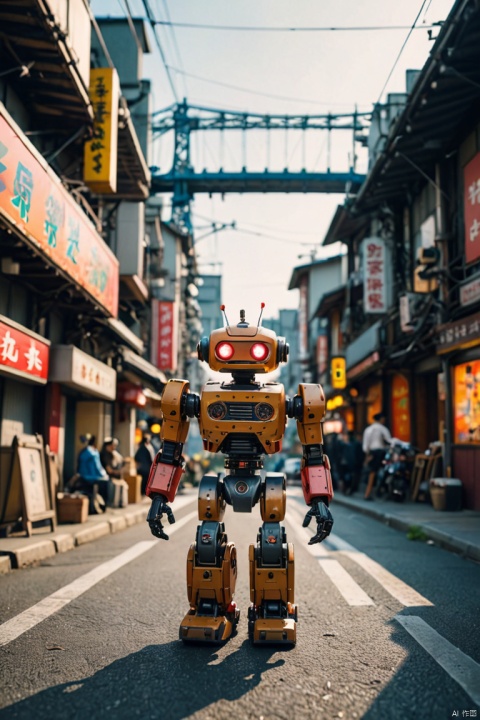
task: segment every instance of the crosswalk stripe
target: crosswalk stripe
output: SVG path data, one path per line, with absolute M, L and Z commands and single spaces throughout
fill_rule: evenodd
M 148 551 L 160 541 L 156 539 L 137 543 L 119 555 L 100 565 L 58 590 L 21 613 L 0 625 L 0 646 L 6 645 L 64 607 L 98 583 L 125 565 Z M 168 528 L 168 534 L 171 535 L 180 529 L 192 519 L 198 512 L 193 511 Z
M 480 706 L 480 665 L 444 638 L 419 617 L 408 615 L 396 615 L 395 619 L 461 687 L 469 696 L 476 705 Z
M 319 544 L 307 545 L 312 536 L 310 532 L 301 526 L 303 519 L 296 510 L 289 508 L 288 513 L 295 516 L 295 522 L 290 523 L 296 537 L 305 545 L 308 552 L 316 558 L 321 568 L 333 583 L 349 605 L 354 606 L 370 606 L 375 605 L 373 601 L 360 587 L 338 561 L 333 558 L 326 548 Z
M 427 606 L 433 606 L 433 603 L 416 591 L 410 586 L 388 571 L 380 564 L 345 541 L 335 535 L 330 535 L 327 540 L 328 545 L 339 551 L 344 555 L 348 557 L 368 573 L 393 597 L 406 607 Z

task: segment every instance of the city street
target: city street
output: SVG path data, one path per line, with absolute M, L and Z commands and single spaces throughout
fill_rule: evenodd
M 429 719 L 477 716 L 480 699 L 480 659 L 478 607 L 479 565 L 429 544 L 409 541 L 404 534 L 333 502 L 334 530 L 328 541 L 319 546 L 306 545 L 312 530 L 301 529 L 304 506 L 299 487 L 290 488 L 286 531 L 296 550 L 296 600 L 299 606 L 298 641 L 294 650 L 252 647 L 247 637 L 248 577 L 248 544 L 254 540 L 261 521 L 257 506 L 251 515 L 226 512 L 226 530 L 240 552 L 236 599 L 242 613 L 237 634 L 223 646 L 184 646 L 178 639 L 178 627 L 187 608 L 184 567 L 188 547 L 194 538 L 196 522 L 196 495 L 192 490 L 176 498 L 176 524 L 170 527 L 170 542 L 153 539 L 145 522 L 43 562 L 41 566 L 10 573 L 0 579 L 2 679 L 1 718 L 161 718 L 167 720 L 186 718 L 256 718 L 265 720 L 306 718 Z

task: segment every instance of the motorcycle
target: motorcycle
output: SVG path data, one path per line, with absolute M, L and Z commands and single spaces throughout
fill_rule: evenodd
M 410 443 L 393 438 L 382 462 L 383 465 L 378 474 L 377 481 L 377 497 L 385 496 L 386 499 L 398 502 L 403 502 L 407 497 L 409 491 L 411 471 L 413 466 L 416 450 Z

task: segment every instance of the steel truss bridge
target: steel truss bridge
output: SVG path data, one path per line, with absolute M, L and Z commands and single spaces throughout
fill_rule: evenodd
M 183 232 L 192 234 L 190 203 L 195 193 L 356 193 L 366 175 L 357 173 L 355 167 L 357 142 L 364 146 L 371 113 L 362 113 L 311 115 L 265 115 L 221 110 L 192 105 L 184 101 L 155 113 L 152 128 L 154 139 L 174 130 L 174 155 L 172 169 L 164 174 L 154 171 L 152 175 L 151 194 L 170 192 L 172 196 L 172 223 Z M 245 166 L 247 132 L 253 130 L 273 131 L 278 130 L 291 130 L 302 131 L 304 139 L 308 130 L 321 130 L 327 133 L 327 168 L 325 172 L 312 172 L 305 169 L 296 172 L 286 169 L 274 173 L 267 168 L 262 172 L 249 172 Z M 242 131 L 243 147 L 243 167 L 237 172 L 226 172 L 221 168 L 216 171 L 194 171 L 191 160 L 191 133 L 212 130 L 224 132 L 230 130 Z M 351 165 L 347 172 L 333 172 L 330 167 L 330 138 L 334 131 L 350 131 L 352 135 Z M 302 164 L 305 168 L 305 151 Z M 270 145 L 267 141 L 268 155 Z

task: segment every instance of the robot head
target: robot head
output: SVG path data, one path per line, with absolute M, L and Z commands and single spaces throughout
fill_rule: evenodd
M 236 325 L 229 325 L 225 314 L 226 328 L 214 330 L 209 337 L 204 337 L 197 346 L 198 358 L 208 363 L 213 371 L 235 374 L 239 372 L 252 374 L 273 372 L 282 362 L 287 362 L 289 347 L 284 338 L 276 336 L 274 331 L 261 327 L 261 314 L 256 326 L 250 326 L 245 320 L 245 310 L 240 310 L 240 322 Z M 263 312 L 264 302 L 261 306 Z M 225 310 L 223 305 L 220 310 Z

